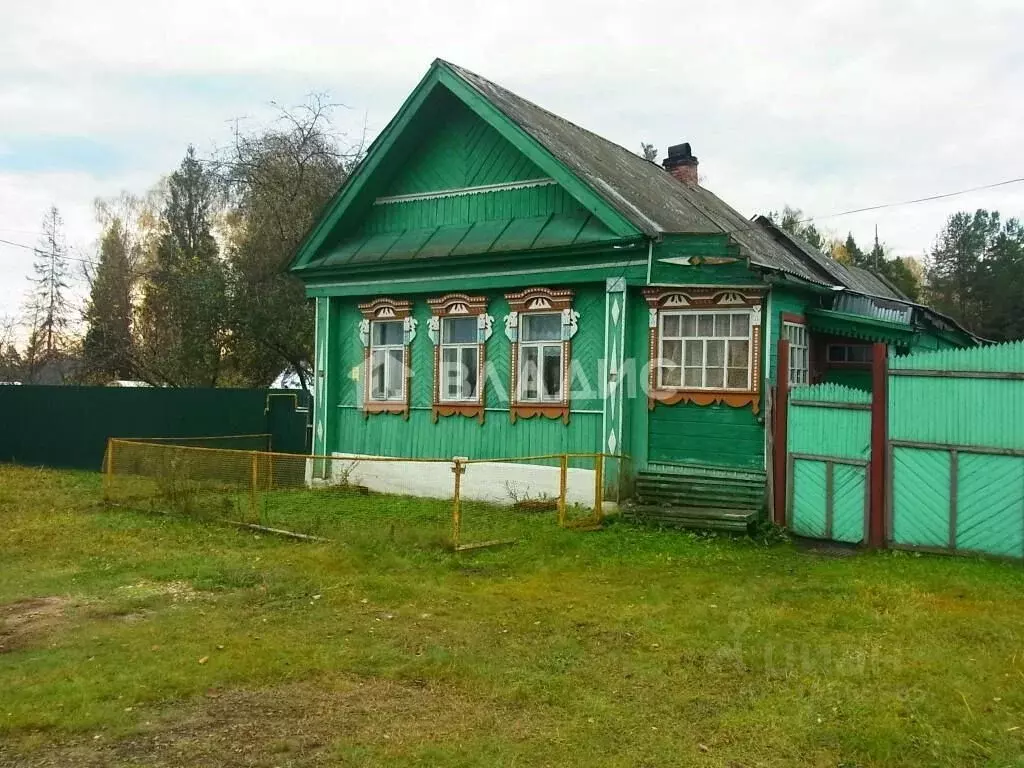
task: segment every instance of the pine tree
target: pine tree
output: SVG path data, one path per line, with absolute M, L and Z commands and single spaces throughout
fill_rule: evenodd
M 131 336 L 132 308 L 131 299 L 132 275 L 127 234 L 119 218 L 113 218 L 105 232 L 101 242 L 98 266 L 93 281 L 85 317 L 87 328 L 82 348 L 84 373 L 86 378 L 97 383 L 104 383 L 112 379 L 123 379 L 132 377 L 132 340 Z
M 972 329 L 977 329 L 984 324 L 983 314 L 985 301 L 983 263 L 1000 228 L 1000 214 L 980 209 L 973 214 L 960 212 L 950 216 L 931 253 L 931 264 L 928 273 L 930 299 L 936 308 L 952 315 Z
M 168 199 L 162 215 L 163 232 L 156 247 L 152 272 L 145 287 L 141 317 L 139 366 L 145 378 L 176 386 L 215 386 L 219 379 L 227 311 L 224 269 L 212 231 L 215 197 L 215 176 L 196 158 L 194 147 L 190 146 L 181 164 L 168 180 Z
M 37 256 L 33 266 L 34 277 L 29 279 L 34 283 L 30 301 L 35 320 L 31 329 L 35 335 L 40 356 L 46 360 L 55 359 L 63 352 L 66 345 L 70 311 L 65 293 L 68 288 L 68 264 L 66 258 L 66 245 L 63 230 L 63 221 L 56 207 L 51 207 L 44 217 L 42 224 L 43 235 L 36 252 Z

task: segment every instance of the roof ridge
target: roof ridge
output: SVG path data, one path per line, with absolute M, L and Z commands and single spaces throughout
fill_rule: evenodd
M 639 161 L 647 163 L 661 170 L 662 166 L 649 160 L 621 145 L 544 107 L 512 90 L 471 70 L 443 59 L 437 60 L 460 73 L 465 73 L 503 91 L 521 101 L 559 121 L 590 135 Z M 473 83 L 467 80 L 468 84 L 472 87 Z

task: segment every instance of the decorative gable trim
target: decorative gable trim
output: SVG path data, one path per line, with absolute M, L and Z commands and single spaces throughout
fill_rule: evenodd
M 488 193 L 498 191 L 507 191 L 548 186 L 557 184 L 556 180 L 549 178 L 535 179 L 450 189 L 429 192 L 377 197 L 373 205 L 384 205 L 405 202 L 445 198 Z

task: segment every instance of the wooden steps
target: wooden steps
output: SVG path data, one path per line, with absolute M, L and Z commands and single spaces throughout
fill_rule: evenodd
M 622 506 L 624 516 L 635 521 L 665 526 L 745 532 L 758 520 L 765 503 L 766 480 L 763 472 L 680 466 L 668 471 L 646 471 L 638 473 L 635 479 L 634 498 Z

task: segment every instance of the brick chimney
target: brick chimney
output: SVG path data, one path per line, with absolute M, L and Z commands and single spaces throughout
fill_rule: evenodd
M 698 158 L 692 154 L 689 142 L 668 147 L 668 154 L 662 163 L 663 167 L 677 179 L 682 182 L 694 185 L 698 185 Z

